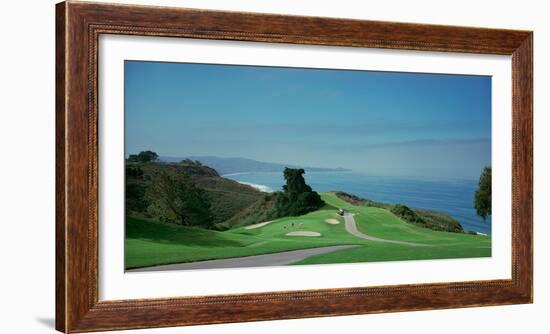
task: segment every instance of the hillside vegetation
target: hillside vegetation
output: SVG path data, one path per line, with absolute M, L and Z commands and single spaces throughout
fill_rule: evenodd
M 126 209 L 127 215 L 138 216 L 155 219 L 166 222 L 179 223 L 177 219 L 170 219 L 170 214 L 163 214 L 158 211 L 163 211 L 162 205 L 156 203 L 162 194 L 153 190 L 159 183 L 173 181 L 175 185 L 180 186 L 187 183 L 185 190 L 195 192 L 196 208 L 208 207 L 209 214 L 204 212 L 204 216 L 211 215 L 211 226 L 217 227 L 256 202 L 263 199 L 265 194 L 247 185 L 241 184 L 235 181 L 220 177 L 214 169 L 196 162 L 185 161 L 181 163 L 137 162 L 126 162 Z M 180 204 L 190 204 L 186 198 L 179 198 Z M 191 215 L 196 215 L 193 211 Z
M 254 188 L 220 176 L 216 170 L 195 160 L 186 159 L 178 163 L 163 163 L 157 160 L 158 156 L 153 151 L 146 151 L 136 155 L 131 155 L 126 164 L 126 209 L 128 215 L 139 216 L 186 225 L 182 217 L 187 212 L 189 225 L 196 225 L 209 228 L 222 229 L 248 225 L 287 216 L 296 216 L 319 209 L 325 205 L 317 193 L 306 184 L 303 177 L 304 170 L 287 168 L 284 172 L 287 182 L 282 191 L 270 194 L 263 193 Z M 412 208 L 399 204 L 391 204 L 373 201 L 343 192 L 335 192 L 336 196 L 353 205 L 382 208 L 390 211 L 408 223 L 440 231 L 465 232 L 458 221 L 446 214 L 431 210 Z M 169 197 L 173 197 L 175 193 L 180 193 L 180 201 L 159 201 L 166 189 L 173 191 Z M 174 213 L 169 207 L 178 207 L 181 214 Z
M 319 209 L 325 205 L 318 193 L 305 183 L 303 169 L 285 168 L 283 173 L 286 183 L 281 191 L 270 194 L 263 193 L 250 186 L 241 184 L 232 180 L 220 177 L 216 170 L 204 165 L 200 161 L 185 159 L 178 163 L 164 163 L 159 161 L 155 152 L 147 151 L 131 156 L 126 162 L 126 209 L 128 215 L 152 218 L 162 222 L 213 229 L 221 229 L 252 224 L 281 217 L 302 215 Z
M 276 200 L 277 196 L 274 194 L 266 194 L 265 196 L 248 207 L 244 209 L 228 220 L 221 224 L 225 227 L 230 228 L 245 226 L 268 221 L 275 219 L 277 216 L 275 210 Z
M 390 211 L 408 223 L 438 231 L 442 231 L 462 233 L 464 230 L 461 224 L 455 219 L 444 213 L 432 210 L 424 209 L 410 208 L 405 205 L 399 204 L 391 204 L 373 201 L 368 199 L 361 198 L 355 195 L 342 192 L 335 192 L 335 195 L 346 202 L 358 206 L 365 206 L 369 207 L 382 208 Z

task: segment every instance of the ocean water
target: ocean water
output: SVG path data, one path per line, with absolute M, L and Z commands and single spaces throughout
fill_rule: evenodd
M 376 201 L 395 204 L 399 203 L 416 208 L 430 209 L 447 213 L 460 222 L 465 230 L 491 234 L 491 218 L 489 217 L 485 222 L 477 216 L 473 206 L 475 189 L 477 189 L 477 180 L 431 180 L 376 176 L 353 172 L 310 172 L 305 174 L 306 182 L 317 192 L 336 191 L 342 191 Z M 260 172 L 256 173 L 241 173 L 222 175 L 227 178 L 254 186 L 263 191 L 274 191 L 281 190 L 284 180 L 281 172 Z

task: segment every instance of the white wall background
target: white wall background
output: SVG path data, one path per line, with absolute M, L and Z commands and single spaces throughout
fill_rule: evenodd
M 54 301 L 54 131 L 54 0 L 4 1 L 0 6 L 0 17 L 2 50 L 0 54 L 0 198 L 0 315 L 0 333 L 53 333 Z M 288 14 L 341 17 L 535 30 L 535 303 L 531 305 L 507 306 L 357 316 L 263 322 L 132 331 L 126 333 L 255 333 L 306 332 L 329 333 L 345 331 L 349 333 L 447 333 L 547 333 L 546 317 L 550 308 L 550 273 L 547 257 L 550 252 L 550 243 L 544 241 L 549 235 L 549 214 L 545 207 L 548 195 L 550 162 L 545 143 L 550 142 L 550 115 L 550 94 L 546 93 L 550 85 L 550 26 L 544 1 L 524 0 L 519 3 L 505 0 L 477 1 L 468 0 L 454 1 L 395 0 L 375 1 L 265 0 L 261 1 L 231 0 L 220 1 L 210 0 L 127 0 L 134 3 Z

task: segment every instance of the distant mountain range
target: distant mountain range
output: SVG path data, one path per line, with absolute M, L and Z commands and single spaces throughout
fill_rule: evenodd
M 203 164 L 213 168 L 221 175 L 234 173 L 255 172 L 282 172 L 285 167 L 294 168 L 302 168 L 308 172 L 318 172 L 341 171 L 350 171 L 349 169 L 339 168 L 327 168 L 311 167 L 288 164 L 289 165 L 267 162 L 263 162 L 245 158 L 224 158 L 212 156 L 200 156 L 178 157 L 167 157 L 161 156 L 159 160 L 166 162 L 179 162 L 185 159 L 199 160 Z

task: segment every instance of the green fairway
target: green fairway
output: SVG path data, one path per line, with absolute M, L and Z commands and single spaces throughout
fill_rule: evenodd
M 137 217 L 128 217 L 126 222 L 125 265 L 127 269 L 157 265 L 246 256 L 273 253 L 291 250 L 338 245 L 358 245 L 358 247 L 310 257 L 296 264 L 346 263 L 353 262 L 409 260 L 449 258 L 482 257 L 491 256 L 491 237 L 459 233 L 441 232 L 419 227 L 406 223 L 386 209 L 352 205 L 329 193 L 322 193 L 322 198 L 328 205 L 320 210 L 298 217 L 289 217 L 278 219 L 266 225 L 250 229 L 240 227 L 221 232 L 161 223 Z M 371 236 L 391 240 L 419 243 L 429 245 L 425 247 L 415 247 L 371 241 L 356 237 L 347 232 L 344 225 L 344 219 L 336 214 L 336 208 L 342 208 L 355 214 L 355 220 L 360 231 Z M 314 237 L 298 236 L 287 236 L 288 233 L 299 231 L 317 232 L 321 235 Z M 340 224 L 328 224 L 326 219 L 336 219 Z

